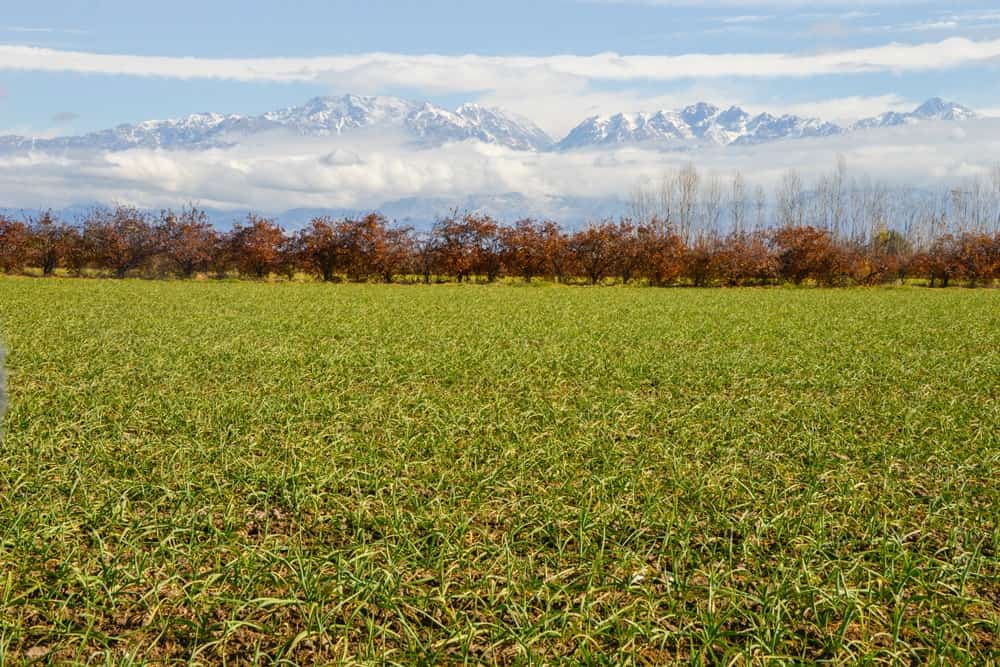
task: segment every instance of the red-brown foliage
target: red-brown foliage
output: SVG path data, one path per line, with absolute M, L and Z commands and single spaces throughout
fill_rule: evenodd
M 531 219 L 523 219 L 516 222 L 513 226 L 501 228 L 499 232 L 502 249 L 502 263 L 506 273 L 523 278 L 526 282 L 530 282 L 534 277 L 551 274 L 552 268 L 546 245 L 546 230 L 543 224 Z
M 622 285 L 640 280 L 651 285 L 687 284 L 733 286 L 812 282 L 819 285 L 878 284 L 912 278 L 925 278 L 932 285 L 988 285 L 1000 278 L 1000 235 L 975 232 L 941 235 L 915 253 L 908 238 L 888 228 L 862 241 L 839 240 L 828 229 L 809 226 L 787 226 L 769 231 L 722 233 L 702 230 L 688 244 L 669 224 L 654 218 L 642 225 L 627 218 L 607 220 L 568 234 L 554 222 L 523 219 L 506 228 L 484 214 L 451 215 L 438 222 L 428 233 L 397 227 L 375 212 L 359 218 L 316 218 L 294 236 L 287 236 L 273 220 L 251 214 L 227 234 L 217 233 L 201 210 L 162 211 L 155 224 L 145 212 L 126 206 L 91 211 L 78 227 L 60 222 L 47 213 L 27 223 L 0 218 L 0 270 L 9 272 L 33 269 L 50 276 L 60 267 L 81 275 L 88 266 L 121 277 L 134 273 L 171 272 L 184 279 L 206 271 L 222 279 L 235 271 L 261 280 L 275 273 L 290 279 L 302 271 L 324 280 L 392 281 L 410 274 L 423 280 L 492 281 L 504 273 L 526 280 L 546 276 L 561 282 L 581 278 L 594 285 L 613 277 Z
M 20 271 L 25 265 L 27 260 L 29 239 L 28 227 L 24 223 L 0 217 L 0 272 L 13 272 Z
M 307 272 L 317 276 L 326 282 L 334 280 L 339 271 L 344 270 L 347 264 L 346 253 L 336 223 L 330 217 L 320 217 L 312 220 L 307 227 L 299 231 L 296 237 L 296 248 L 300 263 Z
M 680 279 L 683 273 L 685 248 L 683 240 L 680 236 L 668 228 L 664 230 L 655 220 L 653 225 L 640 227 L 637 232 L 642 252 L 641 274 L 653 285 L 658 286 L 670 284 Z
M 245 225 L 236 224 L 229 236 L 229 246 L 234 265 L 241 274 L 260 279 L 265 278 L 270 274 L 279 270 L 285 238 L 282 230 L 273 220 L 250 214 Z
M 967 233 L 958 236 L 949 234 L 942 236 L 934 241 L 928 250 L 915 254 L 909 265 L 910 274 L 928 279 L 931 285 L 949 286 L 953 281 L 963 280 L 972 286 L 989 282 L 1000 278 L 1000 235 L 991 236 L 983 233 Z
M 160 237 L 146 213 L 134 207 L 120 205 L 112 209 L 94 209 L 84 222 L 83 243 L 90 259 L 100 267 L 110 270 L 118 278 L 123 278 L 131 271 L 141 268 L 161 250 Z
M 44 276 L 50 276 L 64 263 L 67 257 L 80 242 L 79 235 L 75 229 L 55 219 L 50 212 L 46 212 L 29 223 L 29 247 L 28 260 L 31 265 L 41 268 Z
M 821 285 L 833 285 L 843 283 L 850 274 L 850 257 L 845 249 L 837 245 L 829 231 L 809 226 L 787 226 L 774 231 L 773 238 L 780 277 L 797 285 L 808 279 L 814 280 Z
M 437 239 L 436 250 L 439 272 L 454 276 L 458 282 L 471 279 L 474 275 L 485 275 L 489 281 L 493 281 L 499 274 L 502 266 L 502 247 L 498 226 L 494 220 L 488 216 L 475 214 L 467 214 L 460 218 L 455 215 L 444 218 L 435 225 L 433 233 Z
M 614 267 L 618 228 L 613 222 L 606 221 L 602 223 L 590 226 L 573 234 L 570 240 L 570 247 L 575 259 L 576 264 L 590 283 L 595 285 L 607 277 Z
M 736 233 L 727 237 L 715 246 L 710 273 L 726 286 L 737 286 L 755 284 L 759 285 L 772 283 L 778 276 L 779 264 L 777 256 L 772 252 L 765 235 L 758 233 Z
M 206 270 L 210 267 L 218 245 L 219 235 L 209 223 L 206 214 L 202 211 L 192 208 L 185 208 L 176 214 L 171 211 L 162 211 L 159 229 L 163 255 L 171 264 L 178 276 L 188 279 L 195 274 Z
M 628 284 L 633 277 L 640 274 L 643 266 L 647 263 L 645 254 L 648 250 L 644 243 L 638 227 L 629 219 L 621 219 L 617 225 L 609 227 L 609 232 L 611 236 L 613 263 L 613 269 L 623 284 Z

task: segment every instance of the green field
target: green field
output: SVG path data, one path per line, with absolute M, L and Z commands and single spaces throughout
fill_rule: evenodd
M 922 288 L 717 290 L 484 286 L 404 286 L 122 281 L 0 278 L 0 329 L 8 347 L 10 404 L 0 456 L 0 662 L 179 663 L 618 663 L 828 661 L 985 663 L 1000 657 L 1000 291 Z

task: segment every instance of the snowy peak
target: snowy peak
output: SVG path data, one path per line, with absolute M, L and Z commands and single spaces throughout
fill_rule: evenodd
M 341 97 L 320 97 L 311 99 L 303 105 L 265 114 L 262 118 L 276 126 L 291 129 L 301 134 L 318 136 L 337 135 L 364 128 L 397 129 L 421 143 L 440 144 L 452 141 L 476 140 L 488 143 L 503 145 L 516 150 L 544 150 L 551 145 L 552 139 L 532 123 L 501 110 L 472 105 L 464 105 L 453 112 L 426 102 L 415 102 L 387 96 L 368 97 L 353 95 L 346 95 Z
M 943 120 L 950 121 L 971 119 L 976 117 L 976 114 L 970 109 L 954 102 L 946 101 L 938 97 L 936 97 L 927 101 L 915 109 L 912 113 L 913 116 L 924 119 Z
M 747 121 L 746 131 L 742 133 L 731 143 L 742 144 L 753 144 L 783 139 L 793 139 L 811 137 L 823 137 L 841 134 L 844 130 L 836 125 L 813 118 L 809 118 L 792 115 L 785 115 L 778 117 L 768 113 L 763 113 Z
M 973 119 L 978 116 L 974 111 L 957 103 L 948 101 L 936 97 L 926 101 L 911 112 L 906 113 L 894 112 L 886 112 L 877 116 L 860 120 L 853 124 L 852 128 L 858 130 L 885 127 L 893 127 L 930 120 L 947 121 L 960 121 Z
M 40 139 L 17 136 L 0 137 L 0 152 L 49 151 L 118 151 L 136 148 L 196 150 L 232 146 L 263 132 L 284 132 L 306 137 L 342 136 L 365 132 L 397 136 L 420 147 L 433 147 L 453 142 L 476 141 L 522 151 L 568 150 L 637 144 L 688 149 L 704 146 L 750 145 L 797 138 L 833 136 L 852 131 L 898 126 L 927 121 L 961 121 L 976 118 L 976 114 L 962 105 L 934 97 L 906 114 L 892 111 L 842 127 L 819 119 L 786 114 L 779 116 L 768 113 L 753 115 L 734 105 L 725 110 L 704 101 L 679 109 L 588 117 L 557 144 L 533 122 L 501 109 L 466 103 L 453 111 L 425 102 L 417 102 L 389 96 L 344 95 L 337 97 L 314 97 L 303 104 L 252 116 L 200 113 L 173 120 L 151 120 L 77 136 Z
M 620 113 L 609 117 L 595 116 L 587 119 L 572 130 L 556 147 L 562 150 L 628 144 L 651 143 L 664 146 L 696 147 L 701 146 L 750 145 L 781 140 L 833 136 L 856 130 L 894 126 L 930 120 L 959 121 L 975 118 L 976 114 L 965 106 L 933 97 L 910 113 L 887 112 L 878 116 L 861 120 L 846 128 L 820 119 L 786 114 L 779 116 L 764 112 L 754 116 L 737 106 L 722 110 L 713 105 L 702 102 L 674 111 L 663 110 L 652 113 Z
M 564 151 L 588 146 L 654 142 L 668 145 L 680 143 L 698 145 L 752 144 L 779 139 L 834 135 L 843 131 L 838 126 L 818 120 L 789 115 L 778 117 L 765 113 L 753 117 L 743 109 L 733 106 L 724 110 L 703 101 L 676 111 L 661 110 L 651 114 L 647 113 L 617 114 L 608 118 L 597 116 L 588 119 L 575 128 L 557 146 Z
M 148 121 L 78 136 L 36 140 L 23 137 L 0 137 L 0 150 L 42 150 L 57 151 L 80 149 L 115 151 L 133 148 L 198 149 L 233 145 L 243 139 L 262 132 L 281 130 L 303 136 L 338 136 L 365 129 L 396 130 L 419 144 L 438 145 L 454 141 L 476 140 L 505 146 L 517 150 L 545 150 L 551 146 L 553 140 L 534 124 L 502 110 L 466 105 L 453 112 L 425 102 L 415 102 L 393 97 L 345 95 L 340 97 L 316 97 L 299 106 L 289 107 L 255 116 L 225 115 L 212 113 L 194 114 L 183 119 Z
M 452 113 L 425 102 L 407 117 L 404 124 L 413 134 L 427 141 L 438 143 L 459 140 L 477 140 L 485 143 L 501 145 L 517 150 L 546 150 L 553 142 L 547 134 L 531 122 L 502 110 L 473 104 L 465 104 Z
M 742 109 L 736 106 L 732 106 L 725 111 L 720 113 L 716 118 L 719 125 L 724 128 L 733 131 L 738 131 L 745 126 L 750 117 L 748 113 Z
M 695 136 L 692 130 L 676 112 L 661 111 L 651 114 L 642 112 L 629 114 L 621 113 L 608 117 L 596 116 L 589 118 L 572 130 L 557 146 L 560 150 L 568 150 L 582 147 L 642 142 L 668 142 L 689 140 Z
M 348 130 L 383 124 L 399 125 L 412 110 L 413 104 L 397 98 L 389 97 L 365 97 L 353 95 L 346 95 L 341 97 L 318 97 L 310 99 L 303 105 L 266 113 L 257 118 L 264 123 L 293 129 L 302 134 L 314 134 L 322 136 L 342 133 Z
M 465 104 L 455 112 L 477 130 L 476 137 L 483 141 L 505 145 L 519 150 L 544 150 L 552 147 L 553 141 L 550 136 L 529 120 L 498 108 L 489 108 L 474 104 Z

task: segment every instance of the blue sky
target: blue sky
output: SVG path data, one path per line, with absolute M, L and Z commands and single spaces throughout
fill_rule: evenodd
M 78 133 L 122 123 L 206 111 L 253 113 L 300 103 L 310 96 L 350 92 L 399 94 L 450 105 L 473 99 L 514 108 L 558 135 L 587 115 L 676 106 L 703 99 L 721 105 L 736 103 L 760 110 L 793 111 L 837 119 L 907 108 L 931 96 L 943 96 L 987 112 L 1000 108 L 997 63 L 1000 11 L 992 2 L 725 0 L 703 2 L 698 0 L 509 0 L 503 3 L 432 0 L 420 2 L 218 2 L 135 3 L 118 1 L 43 0 L 8 2 L 0 16 L 0 132 L 39 135 Z M 791 75 L 764 59 L 749 72 L 732 67 L 732 61 L 763 54 L 808 58 L 821 54 L 842 54 L 863 64 L 846 68 L 809 61 Z M 251 72 L 261 60 L 300 58 L 309 75 L 218 73 L 220 59 L 255 60 L 243 68 Z M 578 62 L 567 68 L 549 61 L 555 56 L 651 56 L 652 63 Z M 688 76 L 685 63 L 668 58 L 693 54 L 734 56 L 701 64 Z M 350 56 L 358 60 L 326 71 L 324 59 Z M 88 64 L 88 58 L 115 55 L 119 61 Z M 447 57 L 441 62 L 412 61 L 431 54 Z M 164 68 L 152 61 L 160 56 L 176 59 Z M 470 67 L 464 56 L 490 57 Z M 963 53 L 943 67 L 936 62 Z M 453 77 L 456 66 L 468 70 Z

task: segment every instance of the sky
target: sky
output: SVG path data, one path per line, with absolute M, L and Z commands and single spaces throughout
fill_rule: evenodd
M 391 94 L 452 107 L 470 101 L 505 107 L 532 119 L 558 140 L 586 116 L 677 107 L 704 100 L 723 107 L 735 103 L 753 112 L 799 113 L 842 123 L 888 110 L 907 111 L 934 95 L 957 101 L 987 116 L 1000 115 L 1000 10 L 993 1 L 819 0 L 515 0 L 484 2 L 449 0 L 344 2 L 339 0 L 271 2 L 213 0 L 140 3 L 117 0 L 0 1 L 0 133 L 44 137 L 81 133 L 149 119 L 171 118 L 204 111 L 253 114 L 298 104 L 316 95 Z M 170 176 L 178 166 L 150 167 L 164 156 L 128 156 L 150 168 L 150 178 Z M 358 203 L 391 195 L 386 190 L 337 196 Z M 414 162 L 397 154 L 383 158 L 408 166 Z M 172 196 L 204 196 L 196 187 L 191 193 L 178 189 Z M 492 160 L 478 148 L 470 159 Z M 35 185 L 31 196 L 40 199 L 46 193 Z M 87 194 L 84 185 L 64 198 Z M 139 198 L 131 184 L 120 191 Z M 277 146 L 268 157 L 287 157 Z M 416 197 L 425 189 L 402 188 Z M 59 164 L 42 164 L 51 173 Z

